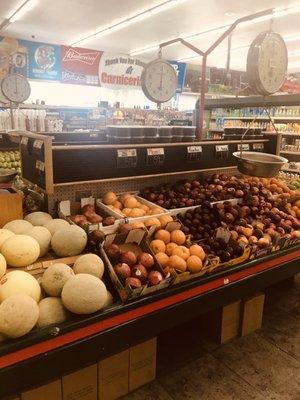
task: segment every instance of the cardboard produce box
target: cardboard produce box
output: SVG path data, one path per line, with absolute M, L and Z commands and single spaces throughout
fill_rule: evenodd
M 129 392 L 136 389 L 155 379 L 156 375 L 156 359 L 157 341 L 156 337 L 137 345 L 130 348 L 129 363 Z
M 244 336 L 255 331 L 256 330 L 261 328 L 262 322 L 264 305 L 265 295 L 264 293 L 259 293 L 249 298 L 243 300 L 243 309 L 241 323 L 241 336 Z
M 208 332 L 209 336 L 213 338 L 216 342 L 221 344 L 226 342 L 234 338 L 238 337 L 240 330 L 241 301 L 239 300 L 235 302 L 227 305 L 205 315 L 202 319 L 205 324 L 208 328 Z
M 103 360 L 98 363 L 98 400 L 114 400 L 118 398 L 127 394 L 129 390 L 129 349 L 126 350 L 107 358 Z
M 19 219 L 23 219 L 22 197 L 21 194 L 15 192 L 11 189 L 7 189 L 11 193 L 1 193 L 0 200 L 0 229 L 7 223 L 13 220 Z
M 62 386 L 63 400 L 97 400 L 97 363 L 75 372 L 68 375 L 62 377 Z
M 119 223 L 123 221 L 124 217 L 117 215 L 113 215 L 105 209 L 97 206 L 94 198 L 90 197 L 91 198 L 84 198 L 79 202 L 72 202 L 68 200 L 61 201 L 58 205 L 58 213 L 60 218 L 67 220 L 71 224 L 76 225 L 76 224 L 71 217 L 80 214 L 82 206 L 90 204 L 96 207 L 96 213 L 99 208 L 99 213 L 103 218 L 107 217 L 112 216 L 116 219 L 113 225 L 105 226 L 101 223 L 97 223 L 95 224 L 91 223 L 87 223 L 83 228 L 89 233 L 95 230 L 100 230 L 107 234 L 112 233 L 116 230 Z
M 147 232 L 142 229 L 134 229 L 125 234 L 115 234 L 107 235 L 101 246 L 100 251 L 101 256 L 109 273 L 111 279 L 120 296 L 122 301 L 127 301 L 142 296 L 150 294 L 158 290 L 164 289 L 170 285 L 171 277 L 169 274 L 165 275 L 162 269 L 155 259 L 154 255 L 149 247 L 146 239 L 147 237 Z M 109 259 L 105 251 L 105 247 L 113 243 L 118 244 L 122 250 L 131 251 L 137 255 L 142 252 L 146 252 L 152 255 L 155 262 L 151 270 L 157 270 L 163 275 L 164 279 L 158 284 L 150 287 L 148 284 L 144 284 L 140 287 L 134 289 L 128 285 L 124 285 L 117 276 Z
M 61 379 L 57 380 L 47 384 L 33 389 L 22 393 L 21 396 L 21 400 L 62 400 L 62 390 Z

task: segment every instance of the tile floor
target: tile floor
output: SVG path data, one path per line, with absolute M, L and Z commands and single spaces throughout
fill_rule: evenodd
M 233 340 L 224 345 L 219 346 L 208 339 L 202 334 L 204 329 L 198 319 L 191 322 L 166 333 L 160 337 L 158 345 L 158 364 L 157 379 L 153 382 L 124 397 L 123 400 L 240 400 L 300 400 L 300 273 L 292 281 L 284 282 L 267 290 L 263 325 L 262 329 L 245 337 Z

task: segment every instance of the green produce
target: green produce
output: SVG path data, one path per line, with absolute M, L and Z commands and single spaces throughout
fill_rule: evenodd
M 0 168 L 7 169 L 13 169 L 17 171 L 20 176 L 21 172 L 21 167 L 20 154 L 18 150 L 14 151 L 0 151 Z

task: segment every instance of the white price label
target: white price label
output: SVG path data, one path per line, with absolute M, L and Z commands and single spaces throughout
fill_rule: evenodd
M 187 152 L 190 153 L 202 153 L 202 146 L 188 146 L 187 148 Z
M 45 166 L 44 162 L 43 162 L 39 160 L 37 160 L 36 163 L 36 169 L 41 170 L 39 171 L 43 171 L 45 170 Z
M 254 143 L 253 145 L 253 149 L 256 150 L 260 150 L 264 149 L 264 144 L 262 143 Z
M 238 145 L 238 150 L 242 150 L 240 149 L 245 150 L 249 150 L 250 149 L 249 144 L 241 144 L 243 145 L 239 144 Z
M 223 285 L 229 284 L 229 279 L 228 278 L 224 278 L 223 283 L 225 284 Z
M 98 137 L 98 134 L 96 133 L 93 133 L 89 134 L 89 137 Z
M 28 141 L 28 137 L 22 137 L 21 140 L 21 144 L 26 145 L 27 145 Z
M 164 148 L 148 148 L 147 151 L 147 155 L 150 156 L 164 155 Z
M 228 150 L 228 145 L 217 145 L 215 146 L 216 152 L 227 152 Z
M 128 157 L 135 157 L 137 156 L 137 152 L 136 149 L 119 149 L 121 150 L 117 150 L 117 153 L 118 157 L 125 157 L 123 158 Z
M 43 145 L 43 141 L 41 140 L 35 140 L 33 146 L 34 148 L 41 149 L 42 145 Z

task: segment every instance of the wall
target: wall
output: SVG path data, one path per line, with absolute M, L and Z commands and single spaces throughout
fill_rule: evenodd
M 119 100 L 122 106 L 132 108 L 139 105 L 142 109 L 145 106 L 149 106 L 149 108 L 156 109 L 156 104 L 146 98 L 141 89 L 137 90 L 133 89 L 116 90 L 99 87 L 75 85 L 56 82 L 50 82 L 31 80 L 31 94 L 28 103 L 36 102 L 37 99 L 45 101 L 48 105 L 88 106 L 93 107 L 97 106 L 99 101 L 107 101 L 112 105 Z M 181 94 L 178 98 L 178 108 L 181 110 L 189 110 L 193 109 L 197 98 L 196 96 L 188 94 Z

